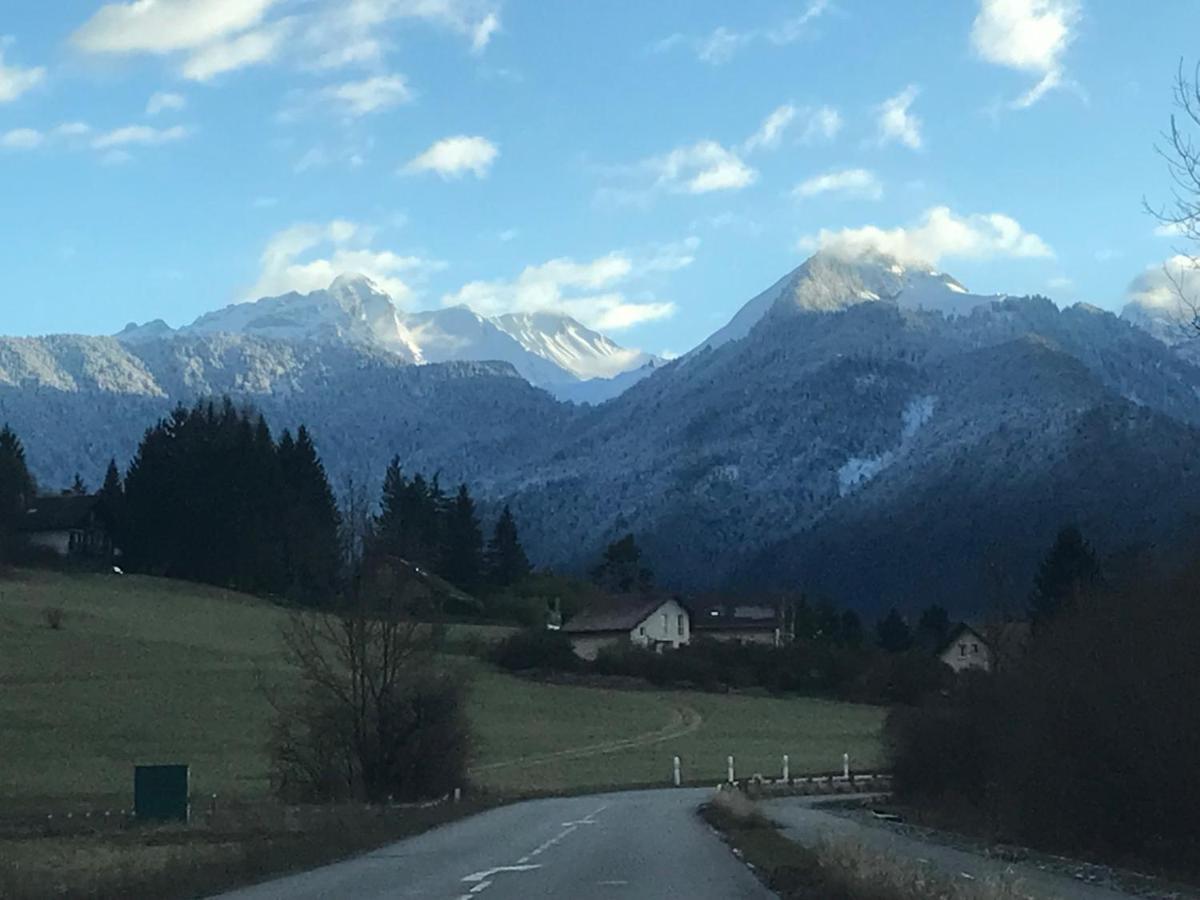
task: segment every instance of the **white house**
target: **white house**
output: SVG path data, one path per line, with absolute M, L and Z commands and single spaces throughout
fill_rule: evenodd
M 655 649 L 674 648 L 687 644 L 691 638 L 691 621 L 688 611 L 675 596 L 658 594 L 654 595 L 632 595 L 612 597 L 606 602 L 594 605 L 570 619 L 562 629 L 570 638 L 576 655 L 589 660 L 595 659 L 601 648 L 623 642 Z
M 1030 631 L 1028 623 L 1018 621 L 998 623 L 976 627 L 965 623 L 960 623 L 952 629 L 949 636 L 937 653 L 939 659 L 957 672 L 973 669 L 984 671 L 990 671 L 1010 665 L 1023 655 L 1029 641 Z

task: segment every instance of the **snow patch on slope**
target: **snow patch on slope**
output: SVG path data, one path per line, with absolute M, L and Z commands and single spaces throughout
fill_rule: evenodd
M 936 405 L 936 396 L 922 395 L 909 400 L 901 414 L 901 440 L 896 448 L 871 457 L 850 457 L 837 471 L 837 476 L 839 496 L 845 496 L 870 481 L 890 466 L 908 449 L 918 432 L 932 418 Z

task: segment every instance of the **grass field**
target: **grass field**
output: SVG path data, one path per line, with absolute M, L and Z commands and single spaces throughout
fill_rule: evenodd
M 128 806 L 134 763 L 188 762 L 195 796 L 262 797 L 268 788 L 264 747 L 270 710 L 258 687 L 259 677 L 281 678 L 278 633 L 285 614 L 268 603 L 217 589 L 144 577 L 20 572 L 0 579 L 0 794 L 8 811 Z M 471 717 L 477 741 L 475 782 L 498 791 L 553 791 L 668 781 L 673 754 L 682 757 L 685 780 L 717 782 L 723 775 L 726 755 L 735 754 L 740 774 L 778 772 L 781 754 L 789 753 L 793 772 L 833 771 L 847 751 L 860 769 L 878 765 L 881 709 L 830 702 L 681 692 L 625 691 L 536 683 L 498 673 L 473 660 L 457 660 L 473 670 Z M 61 608 L 66 619 L 58 631 L 47 625 L 46 609 Z

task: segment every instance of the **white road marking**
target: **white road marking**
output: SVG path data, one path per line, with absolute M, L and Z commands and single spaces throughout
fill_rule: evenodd
M 492 885 L 492 876 L 502 873 L 525 872 L 542 868 L 541 864 L 530 863 L 531 859 L 538 856 L 555 846 L 583 825 L 596 825 L 596 817 L 609 806 L 605 804 L 578 821 L 562 823 L 563 830 L 518 860 L 516 865 L 502 866 L 470 874 L 461 879 L 463 883 L 474 884 L 468 893 L 460 895 L 456 900 L 474 900 Z M 626 884 L 626 882 L 612 882 L 611 885 Z
M 479 883 L 491 878 L 495 874 L 507 872 L 520 872 L 534 870 L 541 868 L 541 865 L 533 865 L 501 866 L 468 875 L 460 879 L 465 883 Z

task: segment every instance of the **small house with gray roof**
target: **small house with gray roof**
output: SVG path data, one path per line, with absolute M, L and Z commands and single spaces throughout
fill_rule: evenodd
M 569 636 L 576 654 L 584 659 L 594 660 L 602 648 L 623 643 L 652 649 L 677 648 L 690 642 L 692 629 L 689 612 L 675 596 L 666 594 L 616 595 L 592 605 L 569 620 L 561 630 Z

